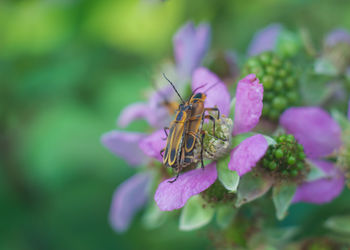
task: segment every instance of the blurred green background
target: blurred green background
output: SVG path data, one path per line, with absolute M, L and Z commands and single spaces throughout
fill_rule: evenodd
M 350 28 L 350 4 L 348 0 L 287 0 L 232 1 L 174 0 L 161 1 L 153 0 L 71 0 L 13 1 L 1 0 L 0 5 L 0 211 L 1 216 L 0 233 L 0 249 L 168 249 L 209 248 L 204 234 L 200 232 L 183 233 L 178 231 L 176 219 L 159 229 L 147 231 L 136 221 L 127 233 L 120 235 L 113 232 L 107 221 L 110 202 L 114 189 L 134 172 L 125 162 L 108 152 L 100 143 L 101 134 L 115 128 L 116 118 L 125 105 L 143 99 L 143 89 L 149 86 L 152 75 L 162 62 L 172 58 L 172 36 L 177 29 L 188 20 L 210 22 L 213 31 L 212 48 L 221 49 L 234 49 L 244 54 L 255 31 L 273 22 L 280 22 L 293 31 L 303 26 L 310 31 L 316 45 L 320 47 L 324 35 L 334 27 Z M 288 220 L 292 223 L 305 218 L 307 211 L 328 211 L 341 210 L 341 201 L 330 207 L 296 206 L 297 216 Z M 135 122 L 128 130 L 144 130 L 144 122 Z

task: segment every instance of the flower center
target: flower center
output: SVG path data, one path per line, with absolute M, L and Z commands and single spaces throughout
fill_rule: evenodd
M 260 160 L 259 165 L 264 169 L 282 178 L 296 178 L 301 176 L 305 174 L 306 168 L 305 160 L 306 156 L 302 145 L 297 143 L 293 135 L 289 134 L 284 134 L 276 137 L 277 144 L 273 145 L 270 145 L 264 157 Z
M 213 129 L 214 124 L 211 120 L 203 125 L 203 129 L 205 132 L 203 143 L 204 151 L 203 149 L 204 157 L 209 159 L 216 160 L 226 155 L 230 150 L 230 146 L 232 137 L 233 121 L 229 118 L 222 116 L 219 120 L 215 120 L 215 135 Z
M 297 81 L 294 70 L 290 61 L 279 58 L 274 52 L 264 52 L 249 59 L 244 67 L 243 72 L 244 76 L 253 72 L 261 81 L 264 87 L 263 109 L 262 113 L 264 117 L 274 121 L 276 121 L 282 112 L 288 107 L 296 105 L 300 97 Z

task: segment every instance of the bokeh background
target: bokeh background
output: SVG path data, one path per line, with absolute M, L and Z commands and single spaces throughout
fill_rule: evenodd
M 1 0 L 0 5 L 0 217 L 0 249 L 22 250 L 63 249 L 209 249 L 207 236 L 201 232 L 179 232 L 176 220 L 171 221 L 159 229 L 145 231 L 140 220 L 136 220 L 129 231 L 122 235 L 115 234 L 107 222 L 110 202 L 114 189 L 135 172 L 122 160 L 117 158 L 100 144 L 100 135 L 115 128 L 117 117 L 123 107 L 132 102 L 142 100 L 144 88 L 149 86 L 154 73 L 161 63 L 172 58 L 172 34 L 188 20 L 210 22 L 213 32 L 212 47 L 219 50 L 232 49 L 244 54 L 254 33 L 272 22 L 279 22 L 292 30 L 303 28 L 309 30 L 317 46 L 321 47 L 323 38 L 327 32 L 336 27 L 350 28 L 350 2 L 346 0 L 251 0 L 219 1 L 203 0 L 169 0 L 165 1 L 149 0 L 25 0 Z M 304 222 L 305 232 L 321 230 L 317 223 L 322 216 L 344 210 L 344 200 L 349 201 L 349 191 L 345 193 L 333 203 L 320 207 L 309 205 L 292 206 L 291 214 L 284 223 L 290 224 Z M 141 121 L 132 124 L 128 130 L 144 130 L 145 123 Z

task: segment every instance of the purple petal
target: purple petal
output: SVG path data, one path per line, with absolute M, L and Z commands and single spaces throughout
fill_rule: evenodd
M 341 171 L 336 168 L 336 166 L 329 162 L 318 160 L 313 160 L 313 163 L 325 172 L 329 176 L 313 181 L 304 183 L 299 186 L 297 190 L 293 199 L 293 203 L 300 202 L 304 202 L 320 204 L 332 201 L 335 198 L 341 193 L 345 184 L 345 179 Z
M 158 160 L 162 162 L 162 158 L 160 154 L 160 151 L 165 148 L 166 144 L 166 135 L 164 131 L 165 130 L 159 130 L 140 140 L 139 146 L 143 151 L 145 154 Z
M 148 122 L 154 127 L 157 128 L 164 128 L 164 127 L 169 125 L 171 121 L 171 115 L 165 104 L 166 101 L 170 102 L 174 95 L 174 91 L 171 86 L 167 86 L 154 92 L 151 96 L 149 100 L 149 103 L 150 111 L 147 117 Z
M 253 56 L 261 53 L 265 51 L 271 51 L 275 49 L 277 41 L 277 39 L 279 35 L 282 30 L 282 26 L 279 24 L 272 24 L 266 27 L 267 28 L 262 29 L 256 33 L 250 45 L 248 50 L 248 54 L 249 56 Z
M 155 194 L 155 200 L 160 210 L 165 211 L 169 211 L 183 207 L 187 201 L 190 197 L 200 193 L 210 187 L 215 181 L 217 177 L 216 163 L 214 162 L 205 167 L 204 169 L 195 169 L 184 173 L 179 176 L 177 181 L 173 183 L 169 183 L 168 181 L 174 178 L 168 179 L 159 184 L 158 188 Z
M 192 91 L 199 89 L 195 92 L 200 92 L 204 93 L 208 96 L 205 101 L 205 107 L 209 108 L 217 106 L 221 114 L 228 116 L 230 109 L 230 95 L 226 86 L 216 75 L 204 67 L 200 67 L 194 71 L 192 79 Z
M 229 169 L 237 172 L 239 176 L 242 176 L 248 172 L 250 172 L 256 164 L 264 155 L 268 147 L 268 144 L 265 138 L 261 134 L 257 134 L 248 138 L 243 141 L 233 150 L 231 152 L 230 160 L 228 166 Z
M 335 29 L 326 35 L 325 42 L 326 46 L 328 46 L 332 47 L 338 44 L 339 43 L 346 43 L 350 44 L 350 34 L 347 30 L 343 29 Z
M 117 122 L 120 127 L 125 127 L 133 121 L 137 119 L 146 119 L 150 112 L 150 110 L 149 106 L 145 103 L 134 103 L 124 108 L 121 113 L 118 119 L 118 122 Z
M 283 113 L 280 118 L 280 124 L 286 129 L 287 133 L 292 133 L 296 138 L 304 147 L 306 155 L 310 158 L 316 158 L 326 156 L 330 154 L 342 144 L 341 139 L 341 129 L 338 124 L 334 121 L 328 113 L 320 108 L 316 107 L 300 107 L 298 108 L 290 108 Z
M 257 125 L 262 112 L 263 104 L 263 85 L 259 83 L 259 79 L 253 74 L 250 74 L 238 82 L 236 93 L 235 115 L 234 120 L 234 126 L 233 133 L 238 134 L 250 131 Z
M 189 76 L 192 74 L 193 70 L 199 66 L 207 51 L 210 43 L 210 25 L 203 23 L 198 26 L 197 31 L 192 22 L 188 22 L 188 23 L 181 27 L 175 35 L 173 39 L 175 59 L 179 72 L 184 75 Z
M 140 133 L 129 132 L 115 131 L 110 132 L 106 133 L 101 137 L 101 141 L 104 146 L 108 148 L 111 152 L 124 159 L 129 165 L 136 166 L 145 164 L 149 159 L 143 152 L 139 146 L 139 142 L 147 135 Z
M 110 210 L 109 218 L 111 225 L 115 231 L 119 232 L 123 232 L 127 230 L 135 214 L 144 206 L 147 201 L 149 197 L 148 191 L 152 177 L 150 174 L 145 173 L 141 173 L 133 176 L 122 183 L 116 190 L 113 196 L 112 202 Z

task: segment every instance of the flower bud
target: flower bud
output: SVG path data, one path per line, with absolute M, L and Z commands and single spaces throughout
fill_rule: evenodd
M 298 178 L 304 175 L 306 171 L 305 156 L 304 150 L 302 145 L 298 144 L 295 139 L 293 135 L 290 134 L 286 135 L 281 135 L 274 139 L 276 139 L 277 144 L 270 146 L 262 160 L 257 164 L 271 174 L 277 177 L 284 179 L 293 179 Z
M 282 59 L 272 52 L 264 52 L 249 59 L 245 65 L 243 71 L 243 76 L 254 72 L 264 85 L 264 98 L 263 102 L 264 106 L 263 113 L 263 117 L 267 118 L 274 121 L 278 120 L 279 117 L 282 112 L 289 107 L 297 104 L 300 99 L 300 95 L 298 91 L 298 84 L 292 64 L 286 59 Z

